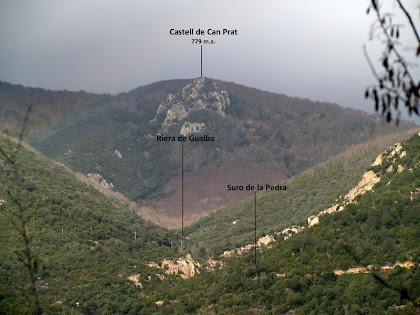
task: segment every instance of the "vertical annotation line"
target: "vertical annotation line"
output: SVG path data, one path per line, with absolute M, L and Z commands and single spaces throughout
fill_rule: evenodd
M 184 236 L 184 193 L 184 144 L 182 141 L 181 146 L 181 225 L 182 223 L 181 232 L 181 236 Z
M 256 266 L 257 264 L 257 201 L 256 192 L 254 192 L 254 210 L 255 208 L 254 215 L 254 262 Z
M 203 75 L 203 47 L 201 44 L 201 78 Z

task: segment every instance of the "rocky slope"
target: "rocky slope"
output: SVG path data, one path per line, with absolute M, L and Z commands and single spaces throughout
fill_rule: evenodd
M 319 223 L 322 216 L 345 210 L 346 205 L 354 203 L 357 197 L 373 189 L 374 185 L 381 180 L 373 171 L 369 170 L 363 174 L 362 178 L 359 183 L 346 194 L 341 202 L 334 205 L 318 213 L 307 218 L 307 226 L 293 226 L 285 228 L 283 231 L 275 233 L 275 235 L 266 235 L 257 240 L 256 246 L 259 251 L 272 247 L 272 243 L 279 237 L 285 241 L 289 239 L 292 235 L 302 232 L 306 228 L 310 228 Z M 180 258 L 176 261 L 168 260 L 163 260 L 160 265 L 154 262 L 149 263 L 148 266 L 153 268 L 162 269 L 166 274 L 171 275 L 171 274 L 180 275 L 183 279 L 187 279 L 197 274 L 200 274 L 201 264 L 194 260 L 189 253 L 185 258 Z M 231 257 L 235 255 L 241 256 L 255 247 L 253 243 L 238 248 L 223 252 L 222 257 Z M 368 272 L 373 267 L 368 267 L 352 268 L 346 271 L 337 270 L 333 272 L 338 275 L 364 272 Z M 387 158 L 392 158 L 395 154 L 401 152 L 401 143 L 397 143 L 388 149 L 392 149 Z M 135 275 L 128 278 L 135 283 L 136 287 L 142 285 L 138 280 L 139 275 Z M 372 166 L 382 165 L 382 158 L 383 154 L 379 154 Z M 223 262 L 215 260 L 210 260 L 210 262 L 221 264 L 222 266 Z M 400 155 L 402 157 L 406 156 L 406 151 L 402 151 Z M 408 263 L 403 266 L 413 266 Z M 401 265 L 401 263 L 396 263 L 396 265 Z M 162 275 L 160 279 L 165 279 Z M 388 269 L 385 265 L 384 269 Z
M 307 226 L 293 226 L 285 228 L 283 231 L 275 233 L 278 236 L 285 240 L 289 239 L 293 235 L 301 232 L 306 228 L 310 228 L 319 223 L 322 216 L 345 210 L 346 205 L 354 203 L 357 197 L 373 189 L 374 185 L 380 181 L 380 177 L 370 170 L 364 173 L 360 182 L 345 195 L 342 201 L 318 213 L 307 218 Z M 241 255 L 253 248 L 254 248 L 254 244 L 248 244 L 248 245 L 232 250 L 224 252 L 222 256 L 229 257 L 236 254 Z M 276 240 L 275 235 L 267 235 L 257 240 L 257 248 L 260 250 Z M 372 166 L 382 165 L 382 153 L 376 159 Z M 396 150 L 394 149 L 390 154 L 390 158 L 395 154 Z M 393 147 L 397 148 L 400 147 L 400 143 L 396 143 Z M 404 152 L 401 155 L 405 157 Z
M 162 283 L 162 290 L 154 298 L 155 312 L 225 313 L 264 313 L 295 314 L 318 313 L 417 314 L 420 309 L 420 240 L 418 231 L 420 226 L 420 194 L 414 194 L 420 188 L 420 132 L 407 140 L 393 145 L 377 158 L 373 164 L 365 170 L 365 176 L 359 179 L 359 183 L 334 203 L 344 208 L 340 211 L 325 212 L 318 216 L 319 222 L 300 231 L 294 226 L 296 232 L 285 241 L 280 241 L 260 252 L 256 264 L 253 253 L 244 252 L 241 256 L 225 258 L 226 266 L 214 272 L 201 272 L 193 277 L 172 285 Z
M 286 241 L 295 235 L 302 232 L 306 229 L 319 224 L 323 216 L 333 214 L 337 212 L 345 211 L 348 205 L 357 204 L 357 198 L 373 190 L 374 186 L 381 180 L 380 173 L 372 170 L 368 170 L 363 175 L 358 184 L 354 187 L 343 197 L 339 197 L 336 204 L 318 213 L 307 218 L 307 226 L 292 226 L 285 229 L 272 235 L 266 235 L 258 239 L 256 245 L 259 252 L 273 247 L 274 243 L 278 240 Z M 175 274 L 180 275 L 184 280 L 199 274 L 201 270 L 205 270 L 203 266 L 192 258 L 190 254 L 186 254 L 186 258 L 182 257 L 177 260 L 163 260 L 160 265 L 154 262 L 148 264 L 149 267 L 161 269 L 168 275 Z M 379 167 L 386 163 L 391 162 L 391 166 L 394 166 L 398 173 L 403 171 L 406 168 L 399 163 L 396 158 L 401 159 L 407 156 L 407 151 L 403 150 L 402 144 L 398 142 L 388 148 L 386 152 L 378 155 L 373 163 L 370 167 Z M 370 273 L 374 271 L 374 265 L 368 265 L 364 266 L 352 267 L 346 270 L 334 269 L 334 275 L 342 275 L 364 273 Z M 224 252 L 221 257 L 226 258 L 243 255 L 254 248 L 254 244 L 249 244 L 238 248 Z M 403 263 L 398 262 L 381 266 L 378 270 L 391 270 L 397 267 L 400 267 L 409 269 L 415 266 L 412 261 L 407 261 Z M 210 259 L 206 265 L 223 267 L 226 264 L 221 260 L 216 260 Z M 420 191 L 418 187 L 412 192 L 410 192 L 410 200 L 413 201 L 415 192 Z M 285 277 L 286 273 L 277 273 L 276 277 Z M 207 267 L 206 271 L 212 271 L 215 269 Z M 390 174 L 389 165 L 385 171 Z M 420 131 L 415 137 L 420 137 Z M 412 172 L 413 168 L 407 171 Z M 162 275 L 160 279 L 165 279 Z M 420 145 L 417 149 L 420 150 Z
M 378 180 L 378 176 L 372 172 L 366 172 L 366 166 L 372 164 L 373 160 L 391 144 L 406 138 L 415 130 L 397 135 L 378 138 L 374 141 L 349 148 L 347 151 L 314 168 L 296 176 L 282 183 L 288 189 L 284 191 L 265 191 L 257 193 L 257 239 L 283 230 L 285 238 L 308 224 L 308 217 L 311 225 L 319 221 L 319 215 L 336 211 L 348 203 L 353 202 L 357 195 L 371 188 Z M 185 229 L 186 235 L 209 255 L 217 255 L 236 247 L 240 248 L 254 242 L 254 195 L 233 206 L 220 210 L 190 226 Z M 251 196 L 254 192 L 244 192 Z M 231 192 L 232 196 L 238 192 Z

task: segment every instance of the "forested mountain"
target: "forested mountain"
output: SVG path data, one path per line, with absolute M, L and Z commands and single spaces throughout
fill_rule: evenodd
M 257 238 L 262 237 L 268 234 L 273 234 L 293 225 L 303 225 L 308 217 L 330 207 L 339 197 L 344 195 L 359 182 L 368 165 L 370 165 L 377 155 L 384 151 L 390 145 L 398 141 L 404 140 L 415 131 L 408 131 L 403 133 L 379 137 L 373 141 L 353 146 L 325 162 L 295 176 L 281 184 L 287 190 L 273 191 L 265 191 L 258 193 L 257 204 Z M 254 242 L 254 192 L 247 192 L 250 197 L 230 207 L 219 210 L 191 225 L 185 229 L 185 233 L 194 245 L 194 252 L 213 256 Z
M 127 209 L 120 207 L 94 189 L 78 181 L 75 176 L 46 158 L 22 148 L 18 155 L 17 163 L 20 175 L 18 182 L 22 190 L 20 201 L 25 209 L 24 218 L 27 222 L 27 227 L 34 259 L 38 260 L 38 287 L 42 305 L 46 313 L 62 312 L 69 313 L 72 309 L 77 313 L 121 313 L 133 298 L 147 306 L 147 297 L 139 293 L 128 277 L 140 273 L 145 277 L 151 275 L 151 280 L 143 284 L 144 289 L 152 290 L 160 281 L 153 270 L 146 266 L 148 262 L 174 257 L 178 254 L 179 236 L 144 220 Z M 27 271 L 19 257 L 24 258 L 24 244 L 20 230 L 19 210 L 11 197 L 16 196 L 16 183 L 13 170 L 10 164 L 0 155 L 0 314 L 33 314 L 33 299 L 30 289 Z M 4 134 L 0 133 L 0 146 L 4 149 L 8 148 Z
M 378 117 L 332 104 L 316 102 L 263 91 L 231 83 L 204 78 L 192 80 L 173 80 L 156 83 L 117 95 L 100 95 L 83 92 L 54 91 L 26 88 L 5 83 L 0 83 L 0 115 L 1 129 L 10 131 L 15 134 L 28 105 L 32 102 L 33 108 L 28 126 L 28 142 L 46 155 L 81 173 L 111 189 L 121 192 L 137 203 L 138 213 L 166 227 L 178 228 L 180 224 L 181 143 L 177 141 L 160 142 L 155 139 L 158 134 L 171 137 L 196 135 L 212 137 L 215 141 L 185 141 L 184 146 L 185 190 L 185 223 L 191 223 L 215 210 L 235 203 L 248 196 L 245 192 L 233 194 L 226 191 L 226 184 L 241 185 L 252 183 L 276 184 L 335 155 L 354 144 L 366 141 L 380 135 L 406 129 L 414 125 L 402 122 L 399 128 L 385 124 Z
M 126 313 L 130 314 L 241 313 L 363 313 L 413 313 L 418 309 L 420 292 L 420 234 L 419 200 L 420 194 L 420 134 L 416 134 L 400 145 L 392 146 L 370 167 L 380 147 L 389 142 L 394 135 L 363 147 L 355 146 L 339 157 L 291 179 L 287 192 L 299 192 L 299 196 L 282 196 L 283 192 L 258 194 L 258 200 L 269 215 L 260 222 L 260 228 L 275 230 L 291 223 L 299 223 L 304 217 L 343 201 L 340 196 L 357 183 L 363 171 L 371 171 L 380 179 L 373 188 L 335 213 L 322 216 L 319 223 L 285 240 L 278 238 L 273 248 L 257 253 L 257 265 L 252 250 L 242 256 L 227 258 L 217 257 L 220 248 L 229 249 L 248 241 L 249 231 L 231 231 L 232 219 L 246 229 L 248 219 L 244 214 L 250 207 L 246 201 L 215 214 L 201 227 L 209 233 L 210 242 L 206 243 L 200 234 L 200 225 L 192 225 L 189 237 L 182 239 L 180 235 L 147 222 L 76 179 L 74 175 L 40 154 L 23 148 L 18 151 L 19 180 L 15 181 L 12 166 L 3 157 L 0 162 L 0 287 L 0 314 L 33 313 L 33 301 L 26 269 L 18 257 L 22 254 L 22 237 L 16 231 L 16 203 L 12 200 L 16 193 L 16 185 L 22 188 L 22 202 L 28 216 L 27 224 L 33 255 L 37 260 L 37 283 L 42 307 L 46 313 Z M 193 268 L 189 275 L 170 273 L 184 264 Z M 214 254 L 216 267 L 205 270 L 207 254 Z M 15 150 L 7 144 L 5 136 L 0 134 L 0 146 L 9 152 Z M 207 223 L 220 226 L 220 231 L 209 229 Z M 201 255 L 201 264 L 192 261 L 187 252 L 197 259 Z M 224 242 L 218 235 L 223 235 L 229 242 Z M 259 234 L 273 232 L 259 230 Z
M 378 181 L 371 190 L 359 195 L 356 199 L 334 213 L 321 216 L 320 222 L 285 240 L 278 240 L 275 246 L 257 254 L 257 264 L 252 250 L 240 257 L 226 259 L 226 266 L 215 272 L 207 272 L 171 286 L 163 285 L 157 296 L 160 303 L 147 311 L 156 313 L 245 314 L 265 313 L 284 314 L 417 314 L 420 310 L 420 197 L 420 132 L 416 134 L 401 144 L 396 144 L 384 152 L 367 171 L 372 173 Z

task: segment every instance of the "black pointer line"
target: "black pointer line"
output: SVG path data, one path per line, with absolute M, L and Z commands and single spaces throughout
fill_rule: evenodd
M 254 210 L 255 208 L 254 217 L 254 249 L 255 247 L 254 256 L 254 262 L 256 266 L 257 264 L 257 204 L 256 191 L 254 194 Z
M 184 231 L 184 144 L 182 141 L 181 148 L 181 174 L 182 172 L 181 181 L 181 196 L 182 194 L 181 203 L 181 213 L 182 227 L 181 233 L 182 237 L 184 234 L 183 229 Z

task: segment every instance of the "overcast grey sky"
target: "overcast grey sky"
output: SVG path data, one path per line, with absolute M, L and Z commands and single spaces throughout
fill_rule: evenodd
M 170 28 L 237 29 L 238 36 L 199 36 L 203 39 L 210 38 L 216 41 L 215 45 L 203 45 L 203 76 L 232 81 L 265 90 L 323 101 L 327 101 L 372 112 L 372 104 L 364 101 L 363 96 L 365 87 L 374 81 L 363 55 L 362 47 L 365 43 L 371 52 L 375 52 L 375 44 L 368 41 L 368 33 L 373 17 L 365 14 L 369 0 L 228 0 L 199 1 L 195 0 L 118 0 L 74 0 L 70 1 L 58 0 L 0 0 L 0 80 L 32 86 L 54 89 L 81 90 L 116 93 L 125 91 L 160 80 L 179 78 L 192 78 L 200 75 L 200 46 L 191 44 L 191 39 L 198 36 L 170 36 Z M 418 22 L 418 0 L 406 0 Z

